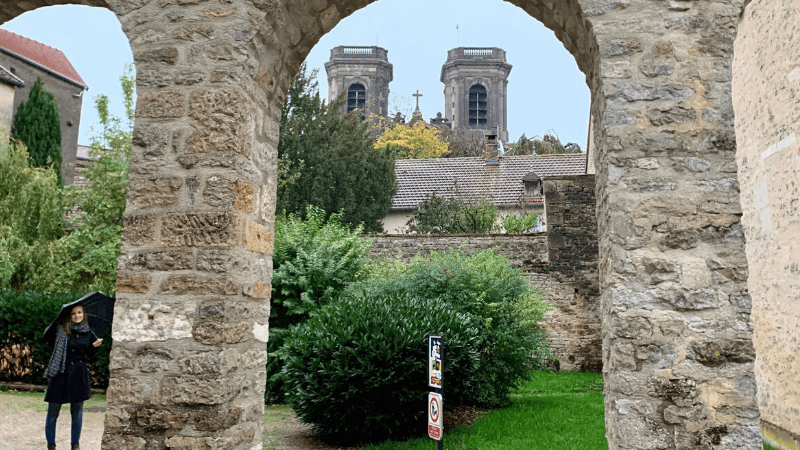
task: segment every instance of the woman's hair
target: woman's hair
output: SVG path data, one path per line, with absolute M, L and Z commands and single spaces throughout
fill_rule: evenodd
M 71 317 L 72 311 L 76 308 L 81 307 L 79 308 L 84 309 L 84 322 L 86 319 L 85 310 L 82 305 L 77 305 L 71 308 L 69 313 L 64 320 L 62 324 L 63 327 L 67 335 L 71 335 L 71 325 L 72 321 Z

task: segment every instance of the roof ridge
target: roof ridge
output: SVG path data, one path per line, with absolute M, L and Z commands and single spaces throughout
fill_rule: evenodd
M 26 40 L 30 41 L 61 53 L 64 54 L 60 49 L 53 47 L 26 36 L 21 35 L 14 32 L 1 27 L 0 26 L 0 31 L 4 31 Z

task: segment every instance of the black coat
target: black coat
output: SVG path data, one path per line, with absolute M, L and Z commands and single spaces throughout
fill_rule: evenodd
M 65 370 L 50 379 L 45 398 L 46 402 L 56 403 L 60 404 L 87 401 L 91 396 L 89 374 L 86 362 L 86 355 L 92 348 L 92 337 L 90 333 L 78 333 L 73 331 L 68 337 Z

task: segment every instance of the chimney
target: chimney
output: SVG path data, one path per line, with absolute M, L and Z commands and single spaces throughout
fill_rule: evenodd
M 486 140 L 484 151 L 485 165 L 499 165 L 498 138 L 497 134 L 488 134 L 485 136 Z

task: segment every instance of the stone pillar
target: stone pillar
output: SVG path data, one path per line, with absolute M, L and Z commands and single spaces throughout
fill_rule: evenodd
M 161 1 L 125 2 L 117 11 L 131 42 L 137 69 L 137 106 L 118 282 L 103 449 L 256 449 L 262 447 L 265 374 L 273 235 L 278 110 L 270 109 L 273 92 L 280 90 L 273 81 L 276 63 L 254 38 L 265 26 L 265 14 L 246 2 Z
M 752 0 L 742 16 L 735 52 L 733 90 L 736 119 L 736 134 L 739 147 L 737 158 L 742 189 L 743 222 L 747 239 L 747 256 L 751 266 L 749 283 L 752 299 L 758 397 L 765 434 L 773 442 L 782 440 L 791 448 L 800 448 L 800 317 L 800 138 L 800 2 L 788 0 Z
M 596 154 L 606 418 L 606 433 L 610 449 L 760 449 L 759 413 L 755 400 L 754 356 L 747 277 L 748 273 L 735 159 L 736 143 L 731 102 L 731 63 L 741 2 L 630 1 L 623 10 L 609 3 L 602 7 L 587 1 L 600 58 L 598 86 L 592 94 Z

